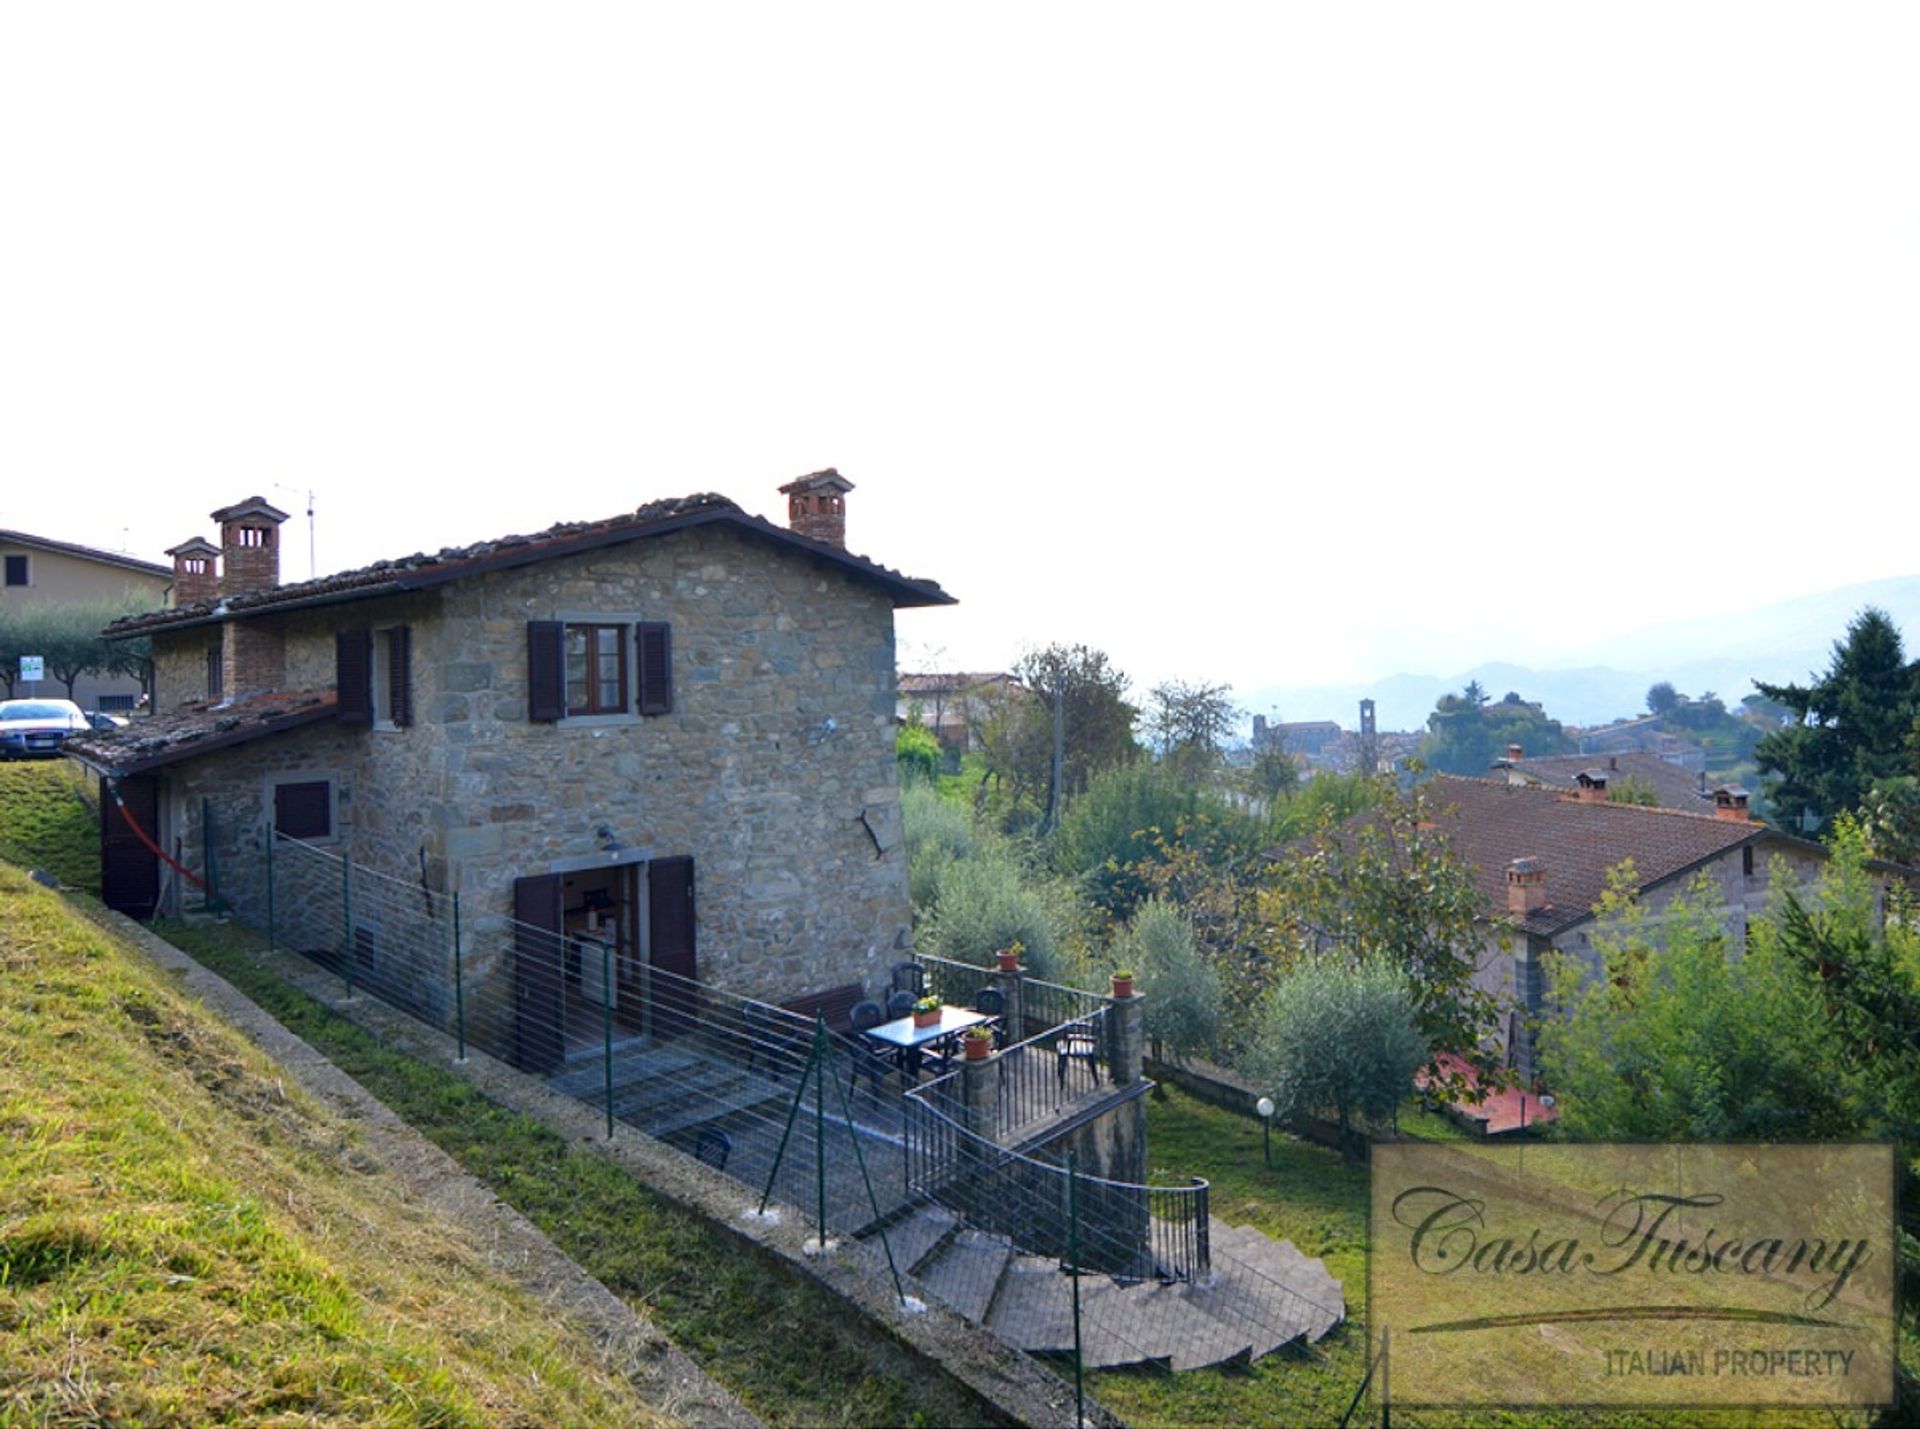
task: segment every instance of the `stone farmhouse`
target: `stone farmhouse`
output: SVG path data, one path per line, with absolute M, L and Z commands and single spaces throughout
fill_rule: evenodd
M 155 714 L 131 728 L 69 746 L 116 793 L 103 820 L 104 898 L 141 918 L 182 907 L 191 879 L 256 879 L 270 828 L 436 894 L 459 892 L 476 932 L 510 919 L 569 937 L 588 927 L 612 937 L 622 980 L 655 966 L 753 997 L 783 999 L 856 980 L 876 984 L 908 945 L 910 921 L 894 750 L 894 609 L 952 603 L 936 583 L 906 577 L 844 549 L 846 479 L 826 470 L 785 485 L 790 524 L 780 527 L 714 494 L 651 502 L 623 515 L 404 558 L 289 586 L 278 582 L 280 512 L 257 497 L 213 512 L 221 540 L 177 546 L 172 607 L 116 622 L 110 637 L 151 636 L 157 673 Z
M 134 607 L 163 605 L 174 577 L 171 568 L 132 557 L 16 531 L 0 530 L 0 608 L 12 615 L 37 605 L 120 602 Z M 86 673 L 76 679 L 72 696 L 85 710 L 132 711 L 144 691 L 141 680 L 132 676 Z M 64 698 L 65 687 L 55 680 L 42 681 L 34 693 Z M 24 698 L 30 691 L 23 686 L 13 693 Z
M 981 725 L 1004 709 L 1010 701 L 1029 698 L 1028 692 L 1012 674 L 1001 672 L 955 672 L 900 675 L 896 713 L 901 722 L 916 719 L 938 739 L 944 748 L 958 755 L 979 749 Z

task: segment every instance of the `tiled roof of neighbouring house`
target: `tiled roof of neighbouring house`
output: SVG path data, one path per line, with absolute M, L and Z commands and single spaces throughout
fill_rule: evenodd
M 1619 753 L 1532 757 L 1511 762 L 1511 767 L 1520 774 L 1554 788 L 1569 789 L 1576 787 L 1578 775 L 1594 770 L 1607 779 L 1610 793 L 1631 777 L 1650 786 L 1661 807 L 1698 813 L 1712 811 L 1713 804 L 1698 775 L 1643 750 Z
M 245 743 L 333 717 L 338 706 L 334 689 L 265 693 L 230 702 L 189 704 L 168 712 L 137 718 L 124 728 L 72 736 L 62 751 L 103 775 L 119 778 L 170 765 L 219 749 Z
M 1423 787 L 1439 829 L 1471 869 L 1487 916 L 1548 937 L 1590 917 L 1606 888 L 1608 872 L 1626 859 L 1633 859 L 1641 890 L 1672 879 L 1750 841 L 1785 837 L 1763 824 L 1642 806 L 1577 802 L 1557 790 L 1509 785 L 1505 782 L 1436 775 Z M 1546 905 L 1522 918 L 1508 912 L 1507 865 L 1520 858 L 1536 859 L 1545 872 Z M 1287 847 L 1270 850 L 1268 857 L 1286 858 Z
M 899 676 L 898 687 L 900 694 L 908 696 L 958 692 L 998 683 L 1013 683 L 1013 675 L 1000 672 L 960 672 L 952 673 L 903 674 Z
M 426 589 L 483 572 L 514 567 L 704 525 L 725 524 L 750 536 L 839 568 L 851 577 L 886 589 L 898 607 L 955 603 L 935 582 L 913 578 L 747 513 L 722 495 L 698 494 L 648 503 L 634 511 L 600 521 L 561 523 L 533 535 L 512 535 L 430 554 L 421 553 L 322 578 L 125 618 L 107 628 L 108 639 L 268 612 Z
M 1426 790 L 1457 853 L 1473 867 L 1482 901 L 1499 917 L 1508 918 L 1506 871 L 1512 859 L 1537 858 L 1546 870 L 1546 906 L 1516 921 L 1529 931 L 1550 935 L 1588 917 L 1606 889 L 1608 871 L 1631 857 L 1642 889 L 1665 881 L 1771 832 L 1764 824 L 1641 806 L 1577 802 L 1557 790 L 1516 787 L 1497 782 L 1437 775 Z

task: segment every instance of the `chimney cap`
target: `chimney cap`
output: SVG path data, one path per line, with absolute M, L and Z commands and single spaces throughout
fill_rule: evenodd
M 790 495 L 830 488 L 845 492 L 854 489 L 854 483 L 840 475 L 836 469 L 829 467 L 798 478 L 779 487 L 779 493 Z
M 1748 790 L 1738 785 L 1721 785 L 1715 787 L 1711 792 L 1717 801 L 1733 800 L 1744 801 L 1750 797 Z
M 1523 747 L 1520 743 L 1509 743 L 1506 747 L 1506 759 L 1516 761 L 1522 759 L 1524 754 Z
M 174 557 L 189 556 L 204 556 L 217 557 L 222 554 L 221 548 L 202 537 L 197 536 L 165 551 L 164 554 Z
M 288 514 L 274 507 L 259 496 L 253 496 L 232 505 L 218 509 L 211 513 L 211 519 L 224 524 L 248 516 L 260 516 L 277 524 L 289 519 Z
M 1508 866 L 1508 875 L 1513 878 L 1521 878 L 1545 875 L 1545 865 L 1538 857 L 1524 856 L 1511 860 Z
M 1597 786 L 1604 787 L 1608 782 L 1608 771 L 1600 768 L 1591 768 L 1579 772 L 1576 776 L 1577 782 L 1584 786 Z

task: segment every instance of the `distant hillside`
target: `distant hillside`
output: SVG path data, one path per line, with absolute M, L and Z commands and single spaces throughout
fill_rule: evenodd
M 576 1423 L 663 1424 L 626 1383 L 603 1368 L 587 1342 L 490 1259 L 498 1247 L 426 1210 L 411 1189 L 368 1153 L 351 1125 L 287 1085 L 274 1062 L 169 983 L 129 947 L 11 867 L 0 865 L 0 1197 L 0 1423 L 495 1425 Z
M 1349 730 L 1357 725 L 1359 699 L 1375 698 L 1380 727 L 1391 731 L 1423 727 L 1439 696 L 1477 679 L 1495 700 L 1510 690 L 1543 704 L 1548 714 L 1566 723 L 1590 725 L 1642 712 L 1647 688 L 1664 679 L 1691 696 L 1714 690 L 1730 705 L 1752 690 L 1752 680 L 1800 681 L 1829 664 L 1832 646 L 1861 607 L 1873 605 L 1886 609 L 1906 637 L 1910 655 L 1920 655 L 1920 576 L 1852 585 L 1727 616 L 1665 623 L 1613 639 L 1576 645 L 1568 666 L 1542 669 L 1494 661 L 1447 674 L 1393 674 L 1372 682 L 1309 686 L 1274 685 L 1237 694 L 1244 709 L 1289 721 L 1334 719 Z

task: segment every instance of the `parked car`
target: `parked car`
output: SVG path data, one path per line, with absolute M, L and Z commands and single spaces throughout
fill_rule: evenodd
M 96 731 L 110 732 L 117 729 L 127 727 L 130 721 L 128 717 L 98 710 L 85 711 L 85 717 L 92 729 Z
M 85 715 L 73 701 L 52 699 L 17 699 L 0 702 L 0 758 L 57 757 L 67 737 L 93 728 Z

